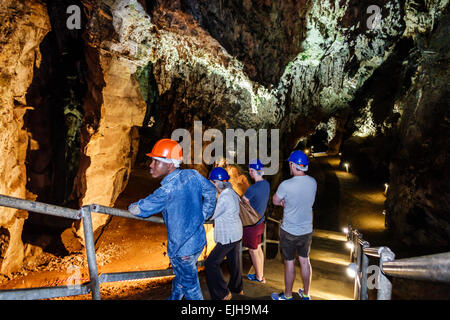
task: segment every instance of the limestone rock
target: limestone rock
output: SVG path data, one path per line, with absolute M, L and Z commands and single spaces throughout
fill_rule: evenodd
M 26 105 L 25 95 L 33 77 L 33 67 L 38 66 L 40 62 L 39 44 L 50 29 L 50 25 L 45 5 L 38 1 L 15 1 L 5 0 L 0 3 L 0 18 L 2 22 L 0 26 L 0 103 L 1 107 L 0 116 L 0 152 L 2 156 L 0 162 L 0 194 L 23 198 L 27 198 L 25 161 L 29 138 L 27 132 L 23 128 L 23 117 L 27 109 L 32 108 Z M 0 273 L 10 273 L 16 271 L 22 264 L 24 256 L 24 250 L 21 238 L 23 223 L 27 215 L 18 210 L 0 207 L 0 228 L 3 239 L 2 240 L 0 256 Z
M 391 184 L 386 203 L 388 220 L 391 229 L 396 230 L 397 236 L 412 244 L 439 248 L 449 246 L 450 225 L 448 217 L 450 191 L 448 183 L 450 176 L 448 165 L 450 157 L 450 150 L 448 142 L 449 114 L 448 102 L 450 95 L 447 82 L 450 77 L 448 33 L 450 29 L 448 10 L 435 32 L 430 37 L 427 52 L 422 52 L 416 72 L 413 76 L 412 84 L 404 96 L 397 101 L 397 105 L 403 114 L 399 122 L 398 148 L 390 164 Z

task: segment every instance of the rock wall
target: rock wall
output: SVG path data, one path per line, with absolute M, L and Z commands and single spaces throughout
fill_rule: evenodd
M 33 106 L 27 106 L 25 95 L 33 77 L 33 68 L 38 67 L 41 59 L 39 45 L 44 37 L 50 30 L 50 25 L 46 8 L 40 1 L 13 1 L 5 0 L 0 3 L 0 58 L 0 150 L 2 156 L 0 160 L 0 194 L 23 198 L 34 199 L 33 194 L 28 194 L 25 187 L 27 181 L 25 160 L 29 144 L 33 149 L 33 140 L 23 128 L 23 115 Z M 8 208 L 0 207 L 0 273 L 10 273 L 15 271 L 21 266 L 24 256 L 24 250 L 21 237 L 24 221 L 27 217 L 27 212 Z
M 390 183 L 386 205 L 389 228 L 403 241 L 409 244 L 432 247 L 436 250 L 443 248 L 449 249 L 450 221 L 449 217 L 450 207 L 450 188 L 448 182 L 450 178 L 450 172 L 448 165 L 450 158 L 450 147 L 448 142 L 450 111 L 449 105 L 450 95 L 448 84 L 450 77 L 450 45 L 448 41 L 448 36 L 450 29 L 450 15 L 447 7 L 445 14 L 435 26 L 433 32 L 423 34 L 416 39 L 419 48 L 416 71 L 411 78 L 411 85 L 404 96 L 397 100 L 395 105 L 401 114 L 398 126 L 398 145 L 390 164 Z
M 448 250 L 450 229 L 448 213 L 450 209 L 448 200 L 449 190 L 447 183 L 449 172 L 447 164 L 449 156 L 448 134 L 449 100 L 448 82 L 449 46 L 448 40 L 449 20 L 449 10 L 448 1 L 435 2 L 431 1 L 421 5 L 413 1 L 406 1 L 405 6 L 405 28 L 401 39 L 396 45 L 391 55 L 363 86 L 352 103 L 352 107 L 358 111 L 353 113 L 346 126 L 346 139 L 342 144 L 343 161 L 351 162 L 355 173 L 372 181 L 378 181 L 381 187 L 385 181 L 389 184 L 385 206 L 387 225 L 389 230 L 394 238 L 409 245 L 416 245 L 436 251 Z
M 90 76 L 97 78 L 88 80 L 89 93 L 92 97 L 86 100 L 84 108 L 87 115 L 85 121 L 83 147 L 83 163 L 80 167 L 77 183 L 77 188 L 81 198 L 81 205 L 98 204 L 108 206 L 113 206 L 117 198 L 126 186 L 138 148 L 139 138 L 137 127 L 142 125 L 146 110 L 146 104 L 141 94 L 138 81 L 135 76 L 137 66 L 124 59 L 90 49 L 92 55 L 98 55 L 94 61 L 100 65 L 91 65 L 93 59 L 87 59 L 91 70 L 101 70 L 101 74 L 91 71 Z M 93 213 L 92 220 L 94 232 L 109 220 L 109 215 Z M 82 224 L 76 232 L 79 237 L 84 238 Z M 98 110 L 97 115 L 91 110 Z M 65 242 L 71 240 L 64 237 Z M 94 85 L 100 82 L 101 86 Z

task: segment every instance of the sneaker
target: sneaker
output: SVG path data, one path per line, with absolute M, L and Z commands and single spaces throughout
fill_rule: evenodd
M 309 295 L 306 295 L 304 294 L 302 289 L 299 289 L 298 293 L 301 299 L 304 300 L 311 300 Z
M 272 293 L 271 298 L 272 296 L 272 300 L 293 300 L 293 297 L 287 298 L 286 297 L 284 294 L 284 292 L 282 292 L 278 294 L 276 293 Z
M 251 281 L 260 282 L 258 283 L 265 284 L 266 282 L 266 281 L 264 277 L 263 276 L 262 280 L 257 279 L 256 274 L 248 274 L 247 278 Z

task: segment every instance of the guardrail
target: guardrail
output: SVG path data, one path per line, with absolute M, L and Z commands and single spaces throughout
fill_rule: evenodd
M 390 300 L 392 296 L 392 283 L 389 277 L 396 277 L 417 280 L 433 281 L 437 282 L 450 283 L 450 252 L 436 254 L 395 260 L 395 255 L 389 247 L 371 247 L 369 242 L 363 240 L 363 235 L 356 229 L 352 229 L 352 225 L 348 225 L 347 236 L 349 247 L 351 248 L 350 259 L 352 262 L 349 268 L 355 271 L 354 300 L 368 300 L 368 278 L 369 256 L 379 258 L 379 272 L 377 280 L 377 300 Z
M 82 284 L 65 286 L 28 288 L 20 289 L 0 290 L 0 300 L 23 300 L 46 299 L 68 296 L 82 295 L 91 293 L 93 300 L 100 300 L 100 283 L 132 280 L 145 279 L 156 277 L 170 276 L 174 274 L 172 268 L 160 270 L 152 270 L 132 272 L 107 273 L 98 275 L 92 224 L 91 212 L 94 212 L 116 216 L 160 223 L 164 223 L 164 220 L 160 217 L 153 216 L 148 218 L 143 218 L 137 217 L 125 210 L 107 207 L 95 204 L 84 206 L 79 210 L 76 210 L 40 202 L 17 198 L 4 195 L 0 195 L 0 206 L 25 210 L 38 213 L 62 217 L 78 220 L 82 219 L 84 229 L 85 243 L 85 248 L 87 257 L 89 274 L 89 281 Z M 199 260 L 197 266 L 201 266 L 205 263 Z M 212 221 L 206 221 L 205 224 L 212 224 Z

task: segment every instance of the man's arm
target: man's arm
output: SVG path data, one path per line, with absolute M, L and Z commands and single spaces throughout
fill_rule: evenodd
M 248 187 L 246 191 L 242 197 L 246 202 L 250 203 L 251 200 L 255 195 L 253 190 L 255 189 L 253 188 L 252 187 L 251 185 L 250 187 Z
M 152 215 L 163 211 L 166 205 L 167 198 L 167 194 L 162 188 L 158 188 L 156 191 L 145 198 L 138 201 L 129 205 L 128 211 L 134 215 L 139 217 L 146 218 Z
M 277 206 L 283 206 L 284 208 L 284 199 L 281 198 L 275 193 L 272 200 L 273 200 L 273 204 Z
M 284 209 L 285 203 L 284 199 L 286 194 L 284 191 L 283 183 L 281 184 L 280 184 L 272 199 L 273 204 L 277 206 L 282 206 Z

